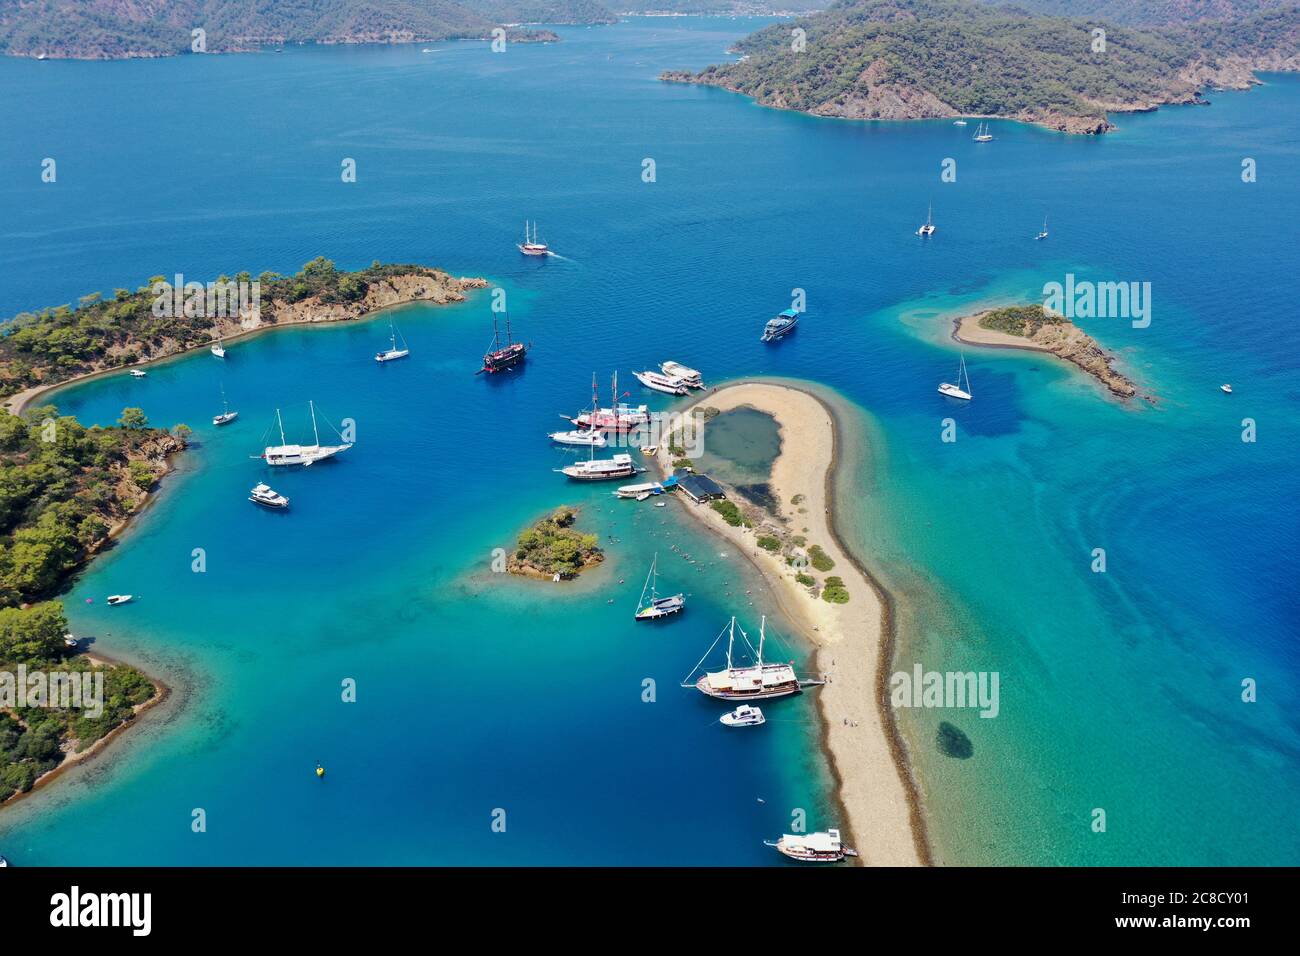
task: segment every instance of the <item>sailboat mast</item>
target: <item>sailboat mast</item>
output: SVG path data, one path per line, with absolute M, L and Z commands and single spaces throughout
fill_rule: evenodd
M 757 655 L 759 668 L 761 669 L 763 660 L 762 655 L 765 636 L 765 615 L 761 617 L 760 634 L 760 638 Z
M 277 408 L 276 412 L 277 414 L 277 420 L 279 427 L 279 431 L 281 439 L 281 445 L 283 446 L 286 444 L 280 409 Z
M 320 446 L 319 438 L 315 414 L 314 413 L 314 401 L 309 400 L 309 406 L 311 410 L 311 414 L 313 425 L 313 429 L 316 447 Z
M 734 615 L 730 620 L 730 625 L 727 655 L 727 669 L 729 672 L 732 668 L 732 649 L 734 641 L 735 621 Z

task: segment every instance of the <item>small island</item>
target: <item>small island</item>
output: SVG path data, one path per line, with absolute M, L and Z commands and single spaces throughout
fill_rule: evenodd
M 604 553 L 598 546 L 598 536 L 582 532 L 575 527 L 577 509 L 563 505 L 522 532 L 507 562 L 507 570 L 513 574 L 567 581 L 604 560 Z
M 1113 357 L 1104 351 L 1095 340 L 1066 318 L 1039 305 L 1021 305 L 988 310 L 959 318 L 954 323 L 953 339 L 961 343 L 985 347 L 1022 349 L 1047 352 L 1072 363 L 1097 380 L 1116 396 L 1127 401 L 1139 392 L 1134 383 L 1112 367 Z
M 4 324 L 7 333 L 0 340 L 0 396 L 7 396 L 6 407 L 17 414 L 49 388 L 94 375 L 143 364 L 273 329 L 303 324 L 351 321 L 385 308 L 416 301 L 446 304 L 464 301 L 467 291 L 488 287 L 485 278 L 454 277 L 443 271 L 419 265 L 375 263 L 358 271 L 339 270 L 331 260 L 318 256 L 290 277 L 267 271 L 254 278 L 248 271 L 203 284 L 184 279 L 184 289 L 175 289 L 177 276 L 155 276 L 134 291 L 119 287 L 109 298 L 98 292 L 83 296 L 75 308 L 67 304 L 19 314 Z

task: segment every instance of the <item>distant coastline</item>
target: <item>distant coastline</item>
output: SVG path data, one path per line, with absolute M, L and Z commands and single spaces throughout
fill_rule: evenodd
M 772 465 L 771 488 L 787 526 L 801 531 L 831 559 L 838 576 L 848 584 L 848 603 L 829 603 L 795 578 L 799 570 L 759 543 L 766 529 L 731 525 L 720 513 L 708 507 L 682 503 L 689 514 L 714 532 L 731 541 L 768 581 L 779 606 L 817 648 L 817 669 L 829 676 L 829 683 L 814 692 L 822 724 L 822 742 L 830 760 L 844 819 L 836 822 L 851 835 L 868 865 L 929 865 L 933 859 L 913 773 L 888 700 L 887 685 L 894 647 L 894 619 L 891 598 L 845 546 L 832 514 L 834 480 L 838 469 L 839 423 L 830 407 L 810 392 L 785 384 L 744 380 L 717 389 L 685 409 L 686 413 L 709 406 L 723 412 L 746 406 L 773 416 L 780 428 L 781 449 Z M 669 436 L 665 436 L 654 460 L 665 474 L 672 470 Z

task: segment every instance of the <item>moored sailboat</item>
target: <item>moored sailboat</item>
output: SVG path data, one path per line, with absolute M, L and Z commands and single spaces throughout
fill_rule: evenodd
M 550 433 L 548 437 L 553 441 L 560 444 L 586 446 L 598 448 L 604 448 L 608 444 L 604 433 L 601 429 L 589 426 L 568 431 Z M 598 405 L 596 378 L 593 372 L 592 388 L 593 392 L 593 402 L 592 409 L 594 415 Z
M 222 386 L 223 412 L 213 417 L 212 422 L 214 426 L 220 426 L 228 424 L 238 417 L 238 411 L 232 411 L 229 409 L 224 390 Z
M 619 401 L 629 393 L 618 394 L 617 371 L 612 377 L 612 407 L 595 409 L 591 412 L 585 412 L 570 420 L 579 428 L 592 428 L 623 433 L 632 431 L 649 424 L 650 419 L 647 405 L 631 406 Z
M 494 312 L 493 321 L 494 333 L 492 343 L 483 358 L 483 365 L 477 374 L 482 373 L 492 374 L 512 369 L 525 361 L 527 351 L 532 346 L 513 341 L 509 316 L 507 311 L 506 318 L 507 343 L 502 347 L 499 337 L 499 330 Z
M 392 320 L 390 320 L 390 349 L 375 354 L 375 361 L 380 364 L 410 356 L 410 352 L 403 337 L 402 347 L 398 349 L 397 339 L 400 335 Z
M 735 666 L 733 659 L 734 639 L 738 629 L 734 616 L 682 684 L 686 688 L 692 687 L 713 698 L 727 700 L 752 700 L 778 698 L 801 692 L 805 687 L 822 685 L 825 681 L 798 677 L 792 663 L 765 663 L 762 656 L 765 642 L 765 617 L 762 622 L 755 664 Z M 725 632 L 728 636 L 726 669 L 716 672 L 706 672 L 693 682 L 689 679 L 702 665 Z M 743 642 L 753 650 L 743 629 L 739 629 Z
M 683 593 L 662 597 L 657 595 L 657 553 L 656 553 L 639 599 L 635 616 L 636 621 L 654 621 L 678 613 L 684 609 L 685 601 Z M 649 600 L 646 599 L 649 591 Z
M 928 211 L 926 223 L 919 227 L 916 234 L 922 237 L 928 237 L 934 234 L 935 228 L 932 221 L 932 202 Z
M 1045 216 L 1041 231 L 1035 236 L 1036 240 L 1043 240 L 1048 238 L 1047 217 Z
M 957 384 L 941 383 L 937 390 L 943 395 L 957 399 L 968 401 L 972 399 L 971 385 L 964 361 L 964 353 L 962 353 Z M 964 381 L 965 388 L 960 387 Z
M 989 131 L 986 123 L 981 122 L 973 139 L 976 142 L 982 143 L 992 141 L 994 136 Z
M 210 351 L 213 356 L 224 359 L 226 355 L 226 350 L 219 335 L 217 341 L 210 347 Z
M 299 465 L 308 466 L 318 461 L 330 458 L 352 447 L 351 442 L 338 445 L 324 445 L 320 443 L 318 427 L 313 402 L 309 402 L 313 428 L 314 444 L 310 445 L 290 444 L 286 442 L 281 413 L 279 409 L 275 410 L 281 443 L 275 446 L 267 446 L 261 456 L 252 456 L 264 459 L 269 466 L 292 466 Z

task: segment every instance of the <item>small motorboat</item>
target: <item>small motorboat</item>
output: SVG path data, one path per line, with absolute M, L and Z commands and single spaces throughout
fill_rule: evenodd
M 214 426 L 220 426 L 228 424 L 233 421 L 238 417 L 238 411 L 225 411 L 213 417 L 212 422 Z
M 574 430 L 550 433 L 548 437 L 553 441 L 560 444 L 599 448 L 605 448 L 608 443 L 603 431 L 595 429 L 576 429 Z
M 64 646 L 70 649 L 74 649 L 78 647 L 78 640 L 71 634 L 65 634 L 64 639 Z
M 7 860 L 4 856 L 0 855 L 0 868 L 5 868 L 10 865 Z
M 765 717 L 760 708 L 747 705 L 741 705 L 733 711 L 726 713 L 719 720 L 724 726 L 733 727 L 744 727 L 761 725 L 765 723 Z
M 1225 383 L 1220 386 L 1221 391 L 1228 395 L 1233 393 L 1232 385 Z
M 109 595 L 106 600 L 108 605 L 113 606 L 122 605 L 131 602 L 133 599 L 133 595 L 127 594 L 123 595 L 119 594 L 120 595 Z
M 967 125 L 967 121 L 963 119 L 959 119 L 953 122 L 955 126 L 963 127 Z
M 788 857 L 803 862 L 839 862 L 846 857 L 858 855 L 856 851 L 842 844 L 838 828 L 826 831 L 799 835 L 785 834 L 776 842 L 764 841 L 765 845 L 773 847 Z
M 223 359 L 226 357 L 226 351 L 219 338 L 210 348 L 210 352 L 215 357 Z
M 147 372 L 139 369 L 135 369 L 130 372 L 131 376 L 137 378 L 143 378 L 147 376 Z
M 273 509 L 283 509 L 289 507 L 289 499 L 276 492 L 264 483 L 259 483 L 251 489 L 249 500 L 254 503 Z

